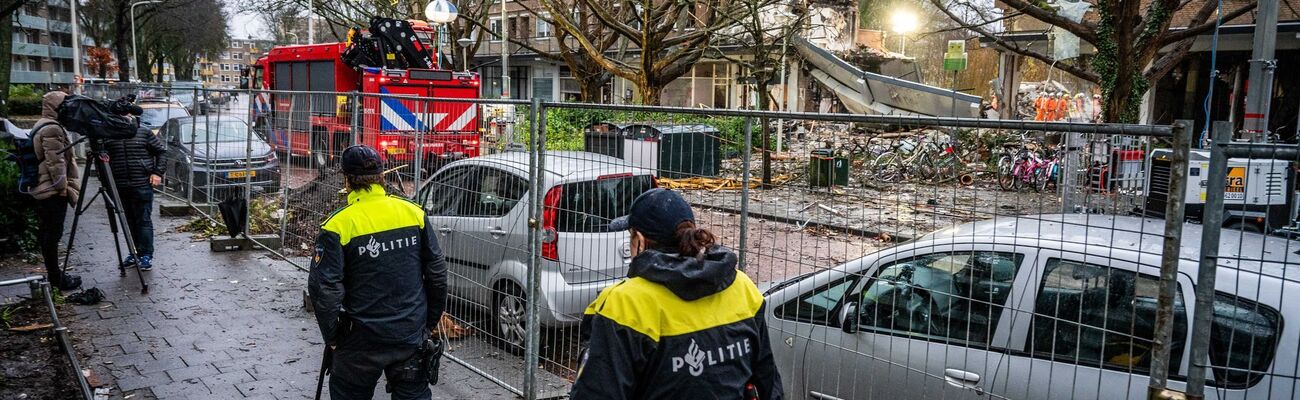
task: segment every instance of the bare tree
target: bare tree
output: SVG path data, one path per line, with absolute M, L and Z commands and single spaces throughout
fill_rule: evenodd
M 978 10 L 978 6 L 965 1 L 929 0 L 932 4 L 966 29 L 990 40 L 1009 51 L 1053 65 L 1057 68 L 1101 87 L 1104 107 L 1103 120 L 1111 122 L 1136 122 L 1142 97 L 1152 84 L 1165 76 L 1186 57 L 1196 36 L 1213 29 L 1216 24 L 1212 20 L 1219 2 L 1207 0 L 1152 0 L 1148 2 L 1132 0 L 1083 0 L 1092 5 L 1097 18 L 1075 22 L 1058 14 L 1045 3 L 1031 0 L 1000 0 L 1013 10 L 1073 34 L 1097 49 L 1097 54 L 1086 63 L 1075 60 L 1056 60 L 1049 55 L 1005 39 L 987 26 L 992 18 Z M 1186 10 L 1195 10 L 1186 29 L 1169 30 L 1173 15 Z M 1247 13 L 1258 5 L 1253 1 L 1234 9 L 1225 10 L 1221 19 L 1229 21 Z
M 578 41 L 569 31 L 558 29 L 553 31 L 557 51 L 550 51 L 536 47 L 530 38 L 516 36 L 504 39 L 510 43 L 531 51 L 538 56 L 557 62 L 562 62 L 569 68 L 571 76 L 578 83 L 580 94 L 580 101 L 587 102 L 599 101 L 602 88 L 610 82 L 614 75 L 586 51 L 577 45 Z M 559 8 L 566 10 L 572 21 L 594 45 L 601 54 L 610 53 L 621 38 L 612 29 L 596 20 L 595 13 L 590 10 L 589 3 L 582 0 L 554 0 L 558 3 L 564 2 Z M 525 3 L 518 4 L 533 17 L 553 27 L 558 25 L 553 13 L 540 9 L 530 7 Z M 617 0 L 600 0 L 599 4 L 612 7 Z M 499 38 L 499 33 L 491 31 L 485 24 L 479 27 Z M 628 18 L 626 13 L 629 8 L 623 8 L 621 18 Z
M 642 104 L 660 105 L 662 90 L 667 84 L 687 73 L 704 54 L 715 32 L 729 26 L 724 21 L 739 19 L 736 15 L 743 12 L 737 2 L 729 0 L 705 0 L 683 1 L 661 0 L 652 1 L 632 0 L 573 0 L 582 3 L 594 22 L 608 29 L 631 49 L 632 57 L 613 57 L 601 46 L 600 37 L 592 37 L 579 19 L 584 14 L 574 17 L 572 4 L 559 0 L 538 0 L 544 10 L 550 14 L 557 30 L 564 32 L 576 42 L 575 48 L 611 74 L 633 82 L 639 90 Z

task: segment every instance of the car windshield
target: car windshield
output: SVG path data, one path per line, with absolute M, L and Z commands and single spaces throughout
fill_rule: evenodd
M 156 128 L 162 126 L 168 120 L 172 118 L 189 116 L 189 113 L 183 108 L 175 106 L 168 106 L 157 108 L 145 108 L 140 118 L 141 125 L 151 128 Z
M 192 104 L 194 96 L 192 92 L 188 91 L 174 91 L 171 97 L 182 104 L 187 106 Z
M 193 124 L 180 122 L 180 140 L 185 143 L 209 143 L 246 142 L 247 136 L 251 132 L 245 122 L 238 120 L 207 121 L 200 120 Z

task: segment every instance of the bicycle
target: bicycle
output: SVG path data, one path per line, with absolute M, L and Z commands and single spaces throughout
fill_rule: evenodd
M 1051 180 L 1050 175 L 1055 170 L 1059 170 L 1054 156 L 1051 160 L 1046 159 L 1040 155 L 1037 149 L 1040 145 L 1033 141 L 1028 140 L 1022 133 L 1022 143 L 1014 155 L 1004 153 L 997 161 L 998 183 L 1003 190 L 1016 190 L 1026 186 L 1030 187 L 1037 191 L 1045 190 Z M 1004 150 L 1009 150 L 1008 146 L 1004 145 Z

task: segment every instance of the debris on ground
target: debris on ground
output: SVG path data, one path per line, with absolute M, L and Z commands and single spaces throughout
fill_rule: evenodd
M 682 178 L 678 179 L 662 178 L 658 179 L 659 186 L 664 188 L 676 190 L 707 190 L 711 191 L 734 190 L 741 190 L 744 186 L 742 179 L 724 178 L 696 177 L 690 178 Z M 783 184 L 790 181 L 790 177 L 785 175 L 781 175 L 772 177 L 772 183 L 778 185 Z M 754 189 L 762 187 L 761 179 L 751 177 L 749 188 Z
M 49 311 L 43 299 L 31 299 L 20 302 L 0 306 L 0 319 L 6 329 L 0 331 L 0 373 L 0 399 L 69 399 L 81 397 L 76 377 L 72 375 L 69 361 L 51 329 Z

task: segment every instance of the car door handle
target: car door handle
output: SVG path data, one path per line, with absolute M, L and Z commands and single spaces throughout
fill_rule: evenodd
M 810 391 L 809 394 L 811 398 L 821 400 L 844 400 L 842 398 L 814 391 Z
M 495 237 L 500 237 L 505 235 L 509 233 L 508 232 L 498 227 L 493 229 L 489 230 L 489 233 Z
M 961 388 L 975 390 L 978 392 L 982 392 L 982 388 L 977 385 L 982 378 L 977 374 L 962 370 L 949 368 L 944 370 L 945 381 L 950 385 Z
M 447 226 L 444 226 L 438 229 L 438 230 L 441 234 L 445 236 L 451 233 L 452 233 L 453 229 Z

